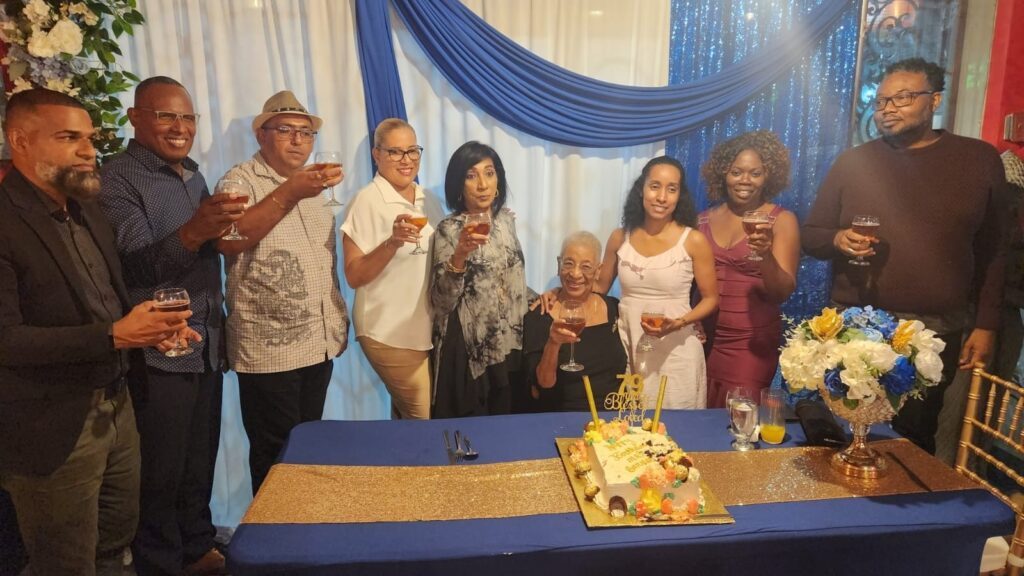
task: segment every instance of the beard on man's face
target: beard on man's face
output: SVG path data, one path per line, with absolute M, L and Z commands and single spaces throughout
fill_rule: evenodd
M 81 202 L 86 202 L 94 200 L 100 192 L 100 177 L 96 171 L 82 172 L 68 166 L 60 167 L 40 161 L 37 165 L 37 173 L 48 182 L 67 196 Z

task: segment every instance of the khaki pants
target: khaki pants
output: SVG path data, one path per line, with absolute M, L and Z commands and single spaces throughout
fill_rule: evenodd
M 429 351 L 413 350 L 388 346 L 364 336 L 358 339 L 366 357 L 385 385 L 392 398 L 392 415 L 404 419 L 428 419 L 430 412 L 430 392 Z
M 17 514 L 20 530 L 29 556 L 31 575 L 36 576 L 121 574 L 123 550 L 131 543 L 138 522 L 140 469 L 139 442 L 133 408 L 126 389 L 110 399 L 104 399 L 102 389 L 96 391 L 93 403 L 75 447 L 66 461 L 54 472 L 46 476 L 4 474 L 0 483 L 10 494 Z

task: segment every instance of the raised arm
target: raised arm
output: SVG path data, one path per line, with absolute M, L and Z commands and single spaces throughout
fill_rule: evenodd
M 798 223 L 794 213 L 787 211 L 781 211 L 773 225 L 761 224 L 756 232 L 748 237 L 750 249 L 763 257 L 759 265 L 765 293 L 772 302 L 783 303 L 796 288 L 796 273 L 799 263 L 800 244 Z

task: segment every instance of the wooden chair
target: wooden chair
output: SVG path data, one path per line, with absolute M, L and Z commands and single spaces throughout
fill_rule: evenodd
M 1006 560 L 1007 575 L 1016 576 L 1024 575 L 1024 498 L 1011 499 L 1011 494 L 990 482 L 987 472 L 992 469 L 996 469 L 1017 485 L 1020 491 L 1024 493 L 1024 476 L 1005 462 L 993 455 L 994 447 L 998 447 L 1010 458 L 1024 459 L 1024 388 L 1013 382 L 1005 380 L 984 371 L 984 364 L 978 363 L 974 367 L 966 404 L 962 430 L 956 457 L 955 468 L 958 472 L 982 485 L 1014 510 L 1016 514 L 1016 527 Z M 1004 543 L 992 538 L 986 546 L 986 555 L 994 548 L 1005 547 Z

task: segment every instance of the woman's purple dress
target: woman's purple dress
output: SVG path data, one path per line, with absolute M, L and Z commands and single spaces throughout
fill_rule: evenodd
M 759 390 L 769 387 L 777 369 L 782 333 L 780 306 L 767 299 L 758 264 L 745 258 L 750 252 L 745 239 L 728 248 L 719 246 L 712 235 L 708 210 L 699 215 L 699 229 L 709 240 L 713 251 L 720 298 L 718 311 L 703 322 L 708 339 L 705 348 L 707 355 L 708 408 L 725 408 L 725 395 L 731 387 L 745 387 L 754 398 L 758 398 Z M 776 206 L 770 214 L 776 218 L 783 208 Z

